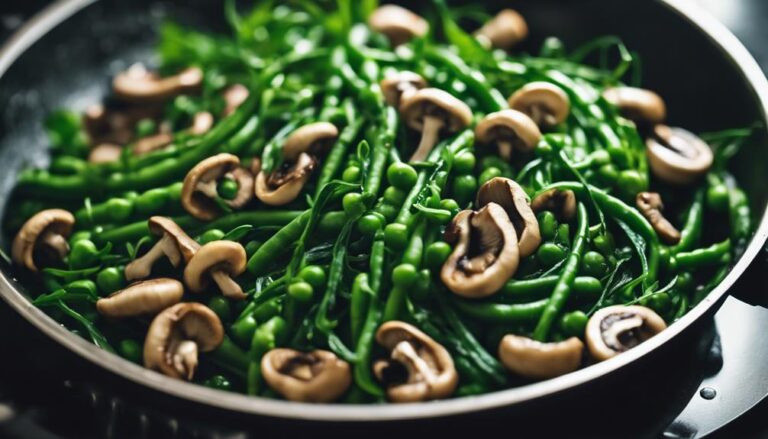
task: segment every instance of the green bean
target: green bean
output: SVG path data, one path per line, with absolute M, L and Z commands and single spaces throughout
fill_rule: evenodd
M 357 136 L 364 123 L 364 118 L 359 118 L 344 128 L 330 152 L 325 159 L 317 184 L 315 196 L 316 199 L 323 187 L 335 177 L 341 167 L 344 158 L 350 145 Z
M 677 269 L 684 271 L 689 271 L 707 266 L 726 264 L 730 262 L 731 242 L 729 238 L 719 243 L 714 244 L 710 247 L 698 249 L 688 252 L 678 253 L 675 257 L 677 264 Z
M 703 190 L 698 190 L 695 195 L 692 203 L 687 212 L 687 217 L 684 227 L 680 232 L 681 236 L 680 240 L 676 245 L 671 248 L 671 253 L 676 254 L 685 251 L 690 250 L 701 237 L 703 224 L 704 200 L 704 194 Z
M 534 302 L 518 304 L 478 303 L 457 299 L 453 302 L 461 312 L 469 316 L 480 320 L 497 323 L 525 323 L 537 321 L 543 314 L 549 300 L 543 299 Z
M 547 298 L 559 280 L 559 276 L 553 275 L 527 280 L 509 280 L 499 292 L 499 297 L 503 299 L 521 303 Z M 573 285 L 573 292 L 576 296 L 590 299 L 599 297 L 603 287 L 599 279 L 587 276 L 581 276 L 575 278 Z

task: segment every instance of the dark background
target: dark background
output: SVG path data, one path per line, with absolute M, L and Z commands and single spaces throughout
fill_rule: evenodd
M 765 71 L 768 72 L 768 43 L 768 16 L 768 0 L 690 0 L 708 10 L 733 31 L 752 53 Z M 47 0 L 0 0 L 0 44 L 28 18 L 51 2 Z M 768 437 L 768 402 L 764 401 L 741 419 L 722 430 L 715 437 L 734 438 Z M 9 397 L 4 394 L 8 383 L 17 377 L 0 373 L 0 424 L 13 416 L 17 401 L 3 401 Z M 765 256 L 761 256 L 762 265 L 752 269 L 751 278 L 760 279 L 759 273 L 765 269 Z M 0 362 L 12 362 L 11 355 L 0 355 Z M 766 299 L 761 297 L 753 297 L 751 302 L 767 303 Z M 38 429 L 36 433 L 31 433 L 30 437 L 43 437 Z M 755 367 L 768 369 L 767 364 L 754 364 Z M 750 294 L 762 295 L 762 291 L 754 291 Z M 35 431 L 31 424 L 28 431 Z

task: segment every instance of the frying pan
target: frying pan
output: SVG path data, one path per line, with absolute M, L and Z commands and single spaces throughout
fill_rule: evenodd
M 748 247 L 726 279 L 689 313 L 661 334 L 620 356 L 555 379 L 484 395 L 420 404 L 375 406 L 310 405 L 256 398 L 213 390 L 164 377 L 99 349 L 69 332 L 28 302 L 25 289 L 6 262 L 0 262 L 0 293 L 19 329 L 14 335 L 21 356 L 42 373 L 66 377 L 71 382 L 86 381 L 100 390 L 177 415 L 216 418 L 227 424 L 281 430 L 329 425 L 353 431 L 383 431 L 394 426 L 422 429 L 447 428 L 460 429 L 490 420 L 513 419 L 530 423 L 546 420 L 581 419 L 613 428 L 635 422 L 644 423 L 658 414 L 644 403 L 651 396 L 674 401 L 667 384 L 689 379 L 684 361 L 670 361 L 670 357 L 690 359 L 711 335 L 708 324 L 732 286 L 760 250 L 768 234 L 768 186 L 763 183 L 768 160 L 767 132 L 762 128 L 755 141 L 746 146 L 733 162 L 733 171 L 749 195 L 758 227 Z M 20 168 L 47 163 L 42 122 L 46 114 L 59 107 L 83 109 L 108 93 L 109 77 L 135 61 L 151 61 L 157 26 L 166 17 L 210 30 L 224 29 L 220 2 L 197 0 L 174 1 L 60 0 L 29 21 L 0 51 L 0 160 L 4 171 L 0 176 L 0 194 L 7 200 Z M 750 125 L 757 120 L 766 125 L 768 82 L 747 50 L 720 24 L 684 0 L 582 0 L 532 0 L 507 3 L 525 14 L 532 30 L 529 49 L 533 50 L 548 35 L 559 35 L 570 48 L 601 35 L 616 34 L 643 57 L 643 84 L 666 97 L 670 122 L 698 132 Z M 599 416 L 603 408 L 618 405 L 626 408 L 626 419 L 612 420 Z M 0 214 L 14 209 L 3 201 Z

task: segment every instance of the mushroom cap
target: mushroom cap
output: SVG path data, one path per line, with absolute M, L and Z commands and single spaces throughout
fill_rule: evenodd
M 434 88 L 422 88 L 409 96 L 401 104 L 400 111 L 403 118 L 410 127 L 418 131 L 423 131 L 425 117 L 429 116 L 441 119 L 444 123 L 444 129 L 449 132 L 455 132 L 468 126 L 472 121 L 472 111 L 466 104 L 445 91 Z
M 405 352 L 419 357 L 422 361 L 422 366 L 428 367 L 429 373 L 415 373 L 409 369 L 409 376 L 407 382 L 390 385 L 387 391 L 390 400 L 396 402 L 415 402 L 449 397 L 454 391 L 458 383 L 458 376 L 451 355 L 445 348 L 430 337 L 412 325 L 401 321 L 388 321 L 381 325 L 377 331 L 376 336 L 377 342 L 390 352 L 391 357 L 390 361 L 401 363 L 408 360 L 401 355 L 403 342 L 411 346 Z M 381 380 L 386 374 L 381 367 L 376 367 L 375 372 Z
M 420 37 L 426 35 L 430 27 L 425 19 L 409 10 L 397 5 L 391 4 L 387 4 L 379 7 L 370 14 L 368 21 L 369 26 L 374 30 L 387 36 L 393 47 L 406 43 L 414 37 Z
M 187 212 L 196 218 L 205 221 L 210 221 L 218 216 L 220 211 L 213 200 L 203 193 L 198 190 L 198 185 L 215 181 L 238 168 L 240 162 L 238 157 L 234 155 L 226 153 L 222 153 L 209 157 L 203 160 L 193 167 L 187 174 L 183 183 L 181 195 L 181 203 Z
M 176 245 L 185 262 L 188 263 L 200 247 L 199 243 L 187 235 L 185 231 L 178 226 L 172 219 L 160 216 L 152 216 L 148 221 L 148 225 L 150 232 L 154 235 L 161 237 L 165 235 L 169 236 Z
M 109 163 L 117 162 L 121 159 L 123 148 L 119 145 L 111 143 L 100 143 L 91 149 L 88 156 L 88 162 L 96 164 Z
M 676 245 L 681 239 L 681 233 L 663 216 L 662 212 L 664 208 L 660 194 L 653 192 L 639 192 L 636 197 L 636 205 L 638 209 L 649 222 L 657 233 L 667 245 Z
M 296 199 L 311 176 L 316 164 L 315 160 L 308 154 L 302 152 L 294 164 L 286 169 L 278 169 L 274 171 L 269 175 L 262 170 L 257 175 L 254 185 L 254 191 L 257 198 L 264 203 L 269 205 L 276 206 L 285 205 Z
M 399 71 L 386 77 L 380 82 L 380 86 L 387 104 L 396 108 L 399 107 L 402 95 L 408 91 L 415 91 L 427 87 L 427 81 L 419 74 L 409 71 Z
M 214 350 L 223 342 L 224 330 L 219 318 L 214 312 L 201 303 L 183 302 L 167 308 L 156 316 L 149 327 L 145 341 L 143 355 L 145 368 L 158 371 L 168 376 L 179 379 L 185 378 L 191 380 L 197 364 L 197 351 L 206 352 Z M 195 346 L 192 355 L 184 351 L 185 342 L 193 342 Z
M 508 50 L 528 37 L 528 26 L 523 16 L 516 11 L 511 9 L 504 9 L 480 28 L 475 35 L 482 40 L 486 40 L 492 47 L 504 50 Z
M 690 132 L 681 128 L 672 128 L 665 125 L 656 125 L 653 130 L 653 135 L 646 140 L 646 152 L 651 170 L 656 177 L 667 183 L 677 185 L 686 185 L 694 182 L 708 172 L 715 160 L 711 149 L 702 139 Z
M 663 99 L 655 92 L 645 89 L 623 86 L 619 87 L 608 88 L 604 91 L 602 96 L 607 101 L 618 108 L 619 112 L 625 117 L 633 121 L 638 124 L 654 125 L 663 123 L 666 118 L 666 106 Z
M 328 122 L 317 122 L 305 125 L 296 130 L 288 137 L 284 143 L 282 153 L 284 159 L 288 161 L 295 161 L 301 153 L 308 153 L 314 156 L 323 155 L 336 140 L 339 134 L 337 127 L 333 124 Z
M 518 90 L 509 98 L 508 102 L 511 108 L 524 113 L 530 117 L 538 126 L 545 127 L 552 127 L 563 123 L 567 118 L 570 112 L 570 101 L 568 95 L 558 86 L 549 82 L 541 81 L 526 84 Z
M 184 282 L 191 291 L 197 293 L 203 293 L 210 282 L 210 271 L 222 271 L 233 277 L 237 276 L 245 271 L 246 263 L 246 254 L 242 245 L 232 241 L 221 240 L 210 242 L 202 246 L 189 261 L 184 271 Z
M 236 83 L 225 89 L 223 93 L 223 97 L 225 102 L 225 108 L 223 114 L 225 117 L 233 112 L 247 99 L 250 93 L 249 89 L 242 84 Z
M 231 177 L 238 183 L 238 190 L 235 197 L 231 200 L 225 200 L 226 204 L 235 209 L 239 209 L 243 207 L 254 198 L 254 177 L 248 169 L 239 167 L 231 172 Z
M 524 189 L 511 179 L 500 177 L 495 177 L 482 185 L 478 191 L 476 199 L 476 207 L 480 208 L 494 202 L 503 208 L 514 226 L 518 240 L 520 257 L 526 257 L 534 253 L 538 248 L 541 242 L 541 237 L 538 223 L 535 213 L 531 208 L 529 199 Z
M 306 354 L 292 349 L 277 348 L 269 351 L 262 358 L 261 363 L 263 376 L 268 385 L 288 400 L 302 402 L 327 403 L 335 401 L 345 393 L 349 387 L 352 379 L 349 363 L 338 358 L 334 353 L 323 350 L 315 350 Z
M 577 370 L 581 364 L 584 345 L 578 337 L 571 337 L 563 342 L 544 343 L 522 336 L 509 334 L 504 336 L 499 345 L 498 354 L 501 361 L 507 369 L 523 377 L 535 379 L 546 379 L 556 377 Z
M 99 299 L 96 304 L 97 311 L 104 316 L 115 318 L 133 317 L 150 314 L 155 314 L 167 308 L 180 302 L 183 296 L 184 288 L 180 281 L 169 278 L 158 278 L 134 283 L 123 289 L 115 292 L 106 298 Z
M 48 209 L 39 212 L 26 221 L 14 239 L 12 246 L 12 260 L 16 263 L 23 266 L 32 271 L 39 271 L 35 261 L 36 255 L 36 251 L 46 244 L 39 241 L 39 238 L 49 232 L 65 238 L 69 236 L 75 223 L 75 217 L 69 212 L 62 209 Z M 58 258 L 64 255 L 58 254 Z M 68 252 L 68 245 L 66 249 Z
M 662 331 L 666 328 L 666 324 L 661 317 L 649 308 L 635 305 L 631 306 L 615 305 L 598 310 L 588 321 L 585 335 L 587 346 L 592 357 L 598 361 L 603 361 L 632 348 Z
M 442 267 L 440 274 L 443 283 L 455 294 L 468 298 L 483 298 L 496 293 L 517 270 L 520 252 L 516 232 L 505 210 L 496 203 L 491 202 L 477 212 L 469 211 L 460 211 L 446 230 L 446 237 L 450 240 L 455 237 L 457 241 L 451 254 Z
M 148 71 L 140 64 L 135 64 L 125 71 L 117 75 L 113 81 L 113 92 L 119 98 L 126 101 L 136 103 L 152 103 L 161 102 L 178 95 L 197 92 L 203 83 L 203 71 L 196 67 L 187 68 L 175 75 L 162 78 L 156 74 Z
M 563 190 L 555 188 L 546 191 L 540 194 L 533 199 L 531 203 L 531 208 L 534 213 L 538 213 L 546 210 L 554 212 L 559 221 L 568 222 L 575 218 L 577 210 L 577 200 L 574 192 L 570 190 Z
M 527 153 L 532 152 L 536 147 L 541 139 L 542 134 L 539 128 L 533 120 L 526 113 L 512 109 L 506 109 L 498 112 L 487 114 L 477 125 L 475 129 L 475 135 L 478 142 L 483 143 L 492 143 L 500 141 L 509 142 L 514 149 Z

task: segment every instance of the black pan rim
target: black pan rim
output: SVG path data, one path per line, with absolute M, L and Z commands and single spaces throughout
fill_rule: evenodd
M 658 335 L 632 350 L 611 359 L 554 379 L 478 396 L 464 397 L 434 402 L 390 405 L 352 405 L 330 404 L 323 405 L 291 402 L 255 397 L 220 391 L 173 379 L 139 366 L 101 349 L 64 329 L 56 322 L 30 303 L 13 284 L 16 280 L 4 272 L 0 272 L 0 297 L 17 313 L 47 336 L 89 362 L 131 382 L 171 396 L 199 404 L 237 413 L 278 418 L 319 422 L 374 422 L 424 419 L 466 414 L 501 408 L 544 398 L 580 386 L 638 361 L 680 334 L 696 322 L 713 314 L 726 297 L 729 289 L 744 272 L 761 249 L 768 236 L 768 207 L 763 211 L 759 226 L 745 252 L 725 279 L 698 305 L 680 320 Z M 738 39 L 724 26 L 706 12 L 685 0 L 656 0 L 693 25 L 716 45 L 723 55 L 738 68 L 746 85 L 750 88 L 760 106 L 761 118 L 768 126 L 768 81 L 756 61 Z M 26 50 L 51 30 L 97 0 L 59 0 L 35 16 L 13 35 L 0 50 L 0 78 Z

